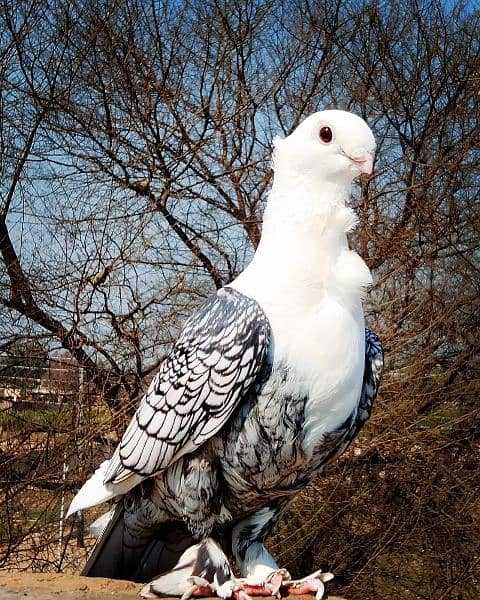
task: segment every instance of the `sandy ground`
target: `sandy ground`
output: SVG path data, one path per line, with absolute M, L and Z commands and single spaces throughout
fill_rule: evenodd
M 98 578 L 92 578 L 63 574 L 45 574 L 4 571 L 0 571 L 0 600 L 11 600 L 21 598 L 25 600 L 57 600 L 61 598 L 67 600 L 113 600 L 126 600 L 139 599 L 138 593 L 142 586 L 131 582 Z
M 123 600 L 139 600 L 138 593 L 142 586 L 128 581 L 113 580 L 101 578 L 89 578 L 65 574 L 49 574 L 29 573 L 0 570 L 0 600 L 60 600 Z M 312 600 L 314 596 L 292 596 L 290 600 Z M 329 596 L 327 600 L 345 600 L 338 597 Z

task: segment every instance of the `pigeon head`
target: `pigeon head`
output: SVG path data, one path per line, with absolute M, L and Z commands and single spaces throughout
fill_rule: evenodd
M 348 185 L 359 174 L 372 172 L 375 149 L 375 140 L 372 132 L 363 119 L 349 112 L 338 110 L 326 110 L 309 115 L 287 138 L 275 140 L 275 172 L 283 171 L 291 177 L 341 182 Z

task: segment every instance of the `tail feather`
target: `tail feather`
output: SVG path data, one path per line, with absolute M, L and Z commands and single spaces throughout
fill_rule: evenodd
M 185 550 L 194 544 L 192 536 L 185 532 L 179 531 L 176 541 L 166 539 L 154 538 L 149 544 L 145 550 L 144 554 L 135 574 L 135 580 L 142 583 L 150 581 L 160 574 L 170 570 L 174 567 Z
M 91 534 L 95 536 L 96 540 L 100 537 L 112 519 L 114 510 L 115 510 L 115 505 L 112 509 L 103 514 L 99 517 L 89 526 L 89 530 Z
M 151 531 L 144 537 L 133 537 L 125 526 L 123 498 L 120 498 L 111 511 L 101 517 L 104 526 L 81 574 L 90 577 L 106 577 L 116 579 L 123 579 L 143 583 L 150 581 L 155 577 L 173 568 L 186 548 L 194 544 L 192 537 L 182 522 L 165 523 L 158 531 Z
M 106 483 L 104 482 L 109 464 L 108 460 L 102 463 L 96 470 L 92 476 L 84 483 L 73 499 L 67 512 L 67 518 L 76 512 L 96 505 L 111 500 L 116 497 L 125 494 L 142 481 L 144 477 L 133 473 L 130 477 L 118 484 Z
M 118 560 L 122 550 L 123 542 L 123 515 L 124 511 L 123 506 L 123 502 L 119 501 L 109 513 L 102 515 L 102 519 L 109 515 L 109 519 L 98 536 L 94 547 L 80 575 L 94 577 L 99 577 L 122 578 L 119 569 Z

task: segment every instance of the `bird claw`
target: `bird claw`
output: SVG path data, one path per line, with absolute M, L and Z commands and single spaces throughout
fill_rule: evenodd
M 212 597 L 215 593 L 210 585 L 192 585 L 192 587 L 188 590 L 181 596 L 181 600 L 187 600 L 193 597 Z
M 294 580 L 290 579 L 290 574 L 283 568 L 272 572 L 264 582 L 256 582 L 245 579 L 231 579 L 220 586 L 217 581 L 211 582 L 197 576 L 191 576 L 188 580 L 192 584 L 182 596 L 180 600 L 187 600 L 191 598 L 205 598 L 214 596 L 225 599 L 230 598 L 234 600 L 251 600 L 251 598 L 260 596 L 281 598 L 283 592 L 292 595 L 305 595 L 314 594 L 317 600 L 321 600 L 325 592 L 324 583 L 333 579 L 334 575 L 328 572 L 324 573 L 319 570 L 301 579 Z M 158 598 L 159 594 L 151 593 L 155 591 L 148 585 L 143 588 L 140 595 L 145 598 Z
M 238 587 L 237 580 L 235 579 L 228 580 L 220 585 L 215 577 L 212 583 L 201 577 L 193 576 L 188 579 L 193 585 L 181 596 L 181 600 L 187 600 L 193 597 L 200 597 L 207 598 L 216 597 L 224 599 L 231 598 L 236 598 L 236 594 Z M 246 595 L 237 599 L 238 600 L 249 600 Z
M 266 581 L 259 583 L 254 582 L 243 579 L 237 580 L 239 586 L 232 590 L 232 596 L 233 600 L 250 600 L 251 597 L 260 596 L 273 596 L 280 599 L 284 594 L 297 595 L 305 595 L 314 594 L 317 600 L 321 600 L 325 592 L 325 582 L 332 580 L 334 576 L 331 572 L 323 573 L 320 569 L 302 579 L 292 580 L 289 573 L 284 569 L 278 569 L 270 574 Z
M 242 592 L 242 598 L 235 598 L 235 600 L 246 600 L 245 595 L 248 597 L 253 596 L 273 596 L 277 598 L 281 597 L 280 590 L 284 584 L 284 582 L 290 580 L 290 575 L 286 569 L 278 569 L 270 574 L 264 582 L 253 582 L 248 580 L 248 578 L 238 580 L 239 584 L 238 592 Z
M 295 595 L 315 593 L 316 600 L 321 600 L 325 592 L 324 583 L 334 577 L 331 573 L 323 573 L 319 570 L 302 579 L 293 580 L 286 569 L 270 569 L 258 564 L 249 578 L 237 578 L 233 575 L 228 559 L 220 546 L 212 538 L 206 538 L 201 542 L 188 548 L 180 557 L 174 568 L 160 575 L 141 589 L 140 596 L 144 598 L 152 598 L 177 596 L 184 600 L 216 596 L 223 599 L 246 600 L 259 596 L 280 598 L 285 593 Z
M 210 582 L 203 578 L 197 576 L 193 576 L 187 579 L 191 585 L 181 596 L 179 600 L 188 600 L 191 598 L 207 598 L 216 597 L 224 599 L 229 598 L 234 598 L 237 600 L 248 600 L 247 595 L 236 597 L 237 587 L 233 580 L 225 583 L 233 583 L 229 587 L 226 584 L 220 585 L 216 581 Z M 140 592 L 141 598 L 153 598 L 164 597 L 168 594 L 159 591 L 155 592 L 152 588 L 151 584 L 147 584 Z
M 184 600 L 194 597 L 209 597 L 216 596 L 224 599 L 232 597 L 239 586 L 237 579 L 233 575 L 228 560 L 220 546 L 212 538 L 205 538 L 203 541 L 188 548 L 180 557 L 174 568 L 160 575 L 142 588 L 139 595 L 144 598 L 173 597 L 179 597 Z M 244 597 L 239 600 L 246 600 Z
M 323 573 L 319 570 L 301 579 L 296 580 L 284 581 L 282 587 L 285 587 L 289 594 L 294 595 L 298 595 L 315 594 L 316 600 L 320 600 L 323 598 L 325 591 L 324 583 L 333 579 L 334 575 L 331 572 Z

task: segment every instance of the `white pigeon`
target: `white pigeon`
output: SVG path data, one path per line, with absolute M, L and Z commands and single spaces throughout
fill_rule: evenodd
M 364 261 L 348 247 L 347 236 L 358 220 L 348 204 L 352 179 L 363 173 L 372 173 L 375 148 L 373 133 L 362 119 L 345 111 L 327 110 L 310 115 L 287 138 L 274 140 L 274 179 L 264 216 L 261 240 L 252 262 L 237 278 L 206 301 L 188 320 L 177 342 L 150 385 L 112 458 L 102 464 L 73 500 L 69 514 L 113 498 L 116 502 L 83 573 L 92 576 L 108 576 L 145 582 L 162 573 L 143 589 L 143 596 L 175 594 L 184 596 L 216 593 L 222 597 L 277 593 L 283 585 L 291 593 L 315 593 L 319 599 L 331 574 L 318 572 L 294 582 L 263 546 L 266 539 L 295 494 L 316 477 L 324 467 L 345 450 L 370 415 L 383 369 L 383 352 L 379 339 L 364 327 L 362 301 L 372 278 Z M 233 555 L 242 578 L 234 578 L 226 555 Z

